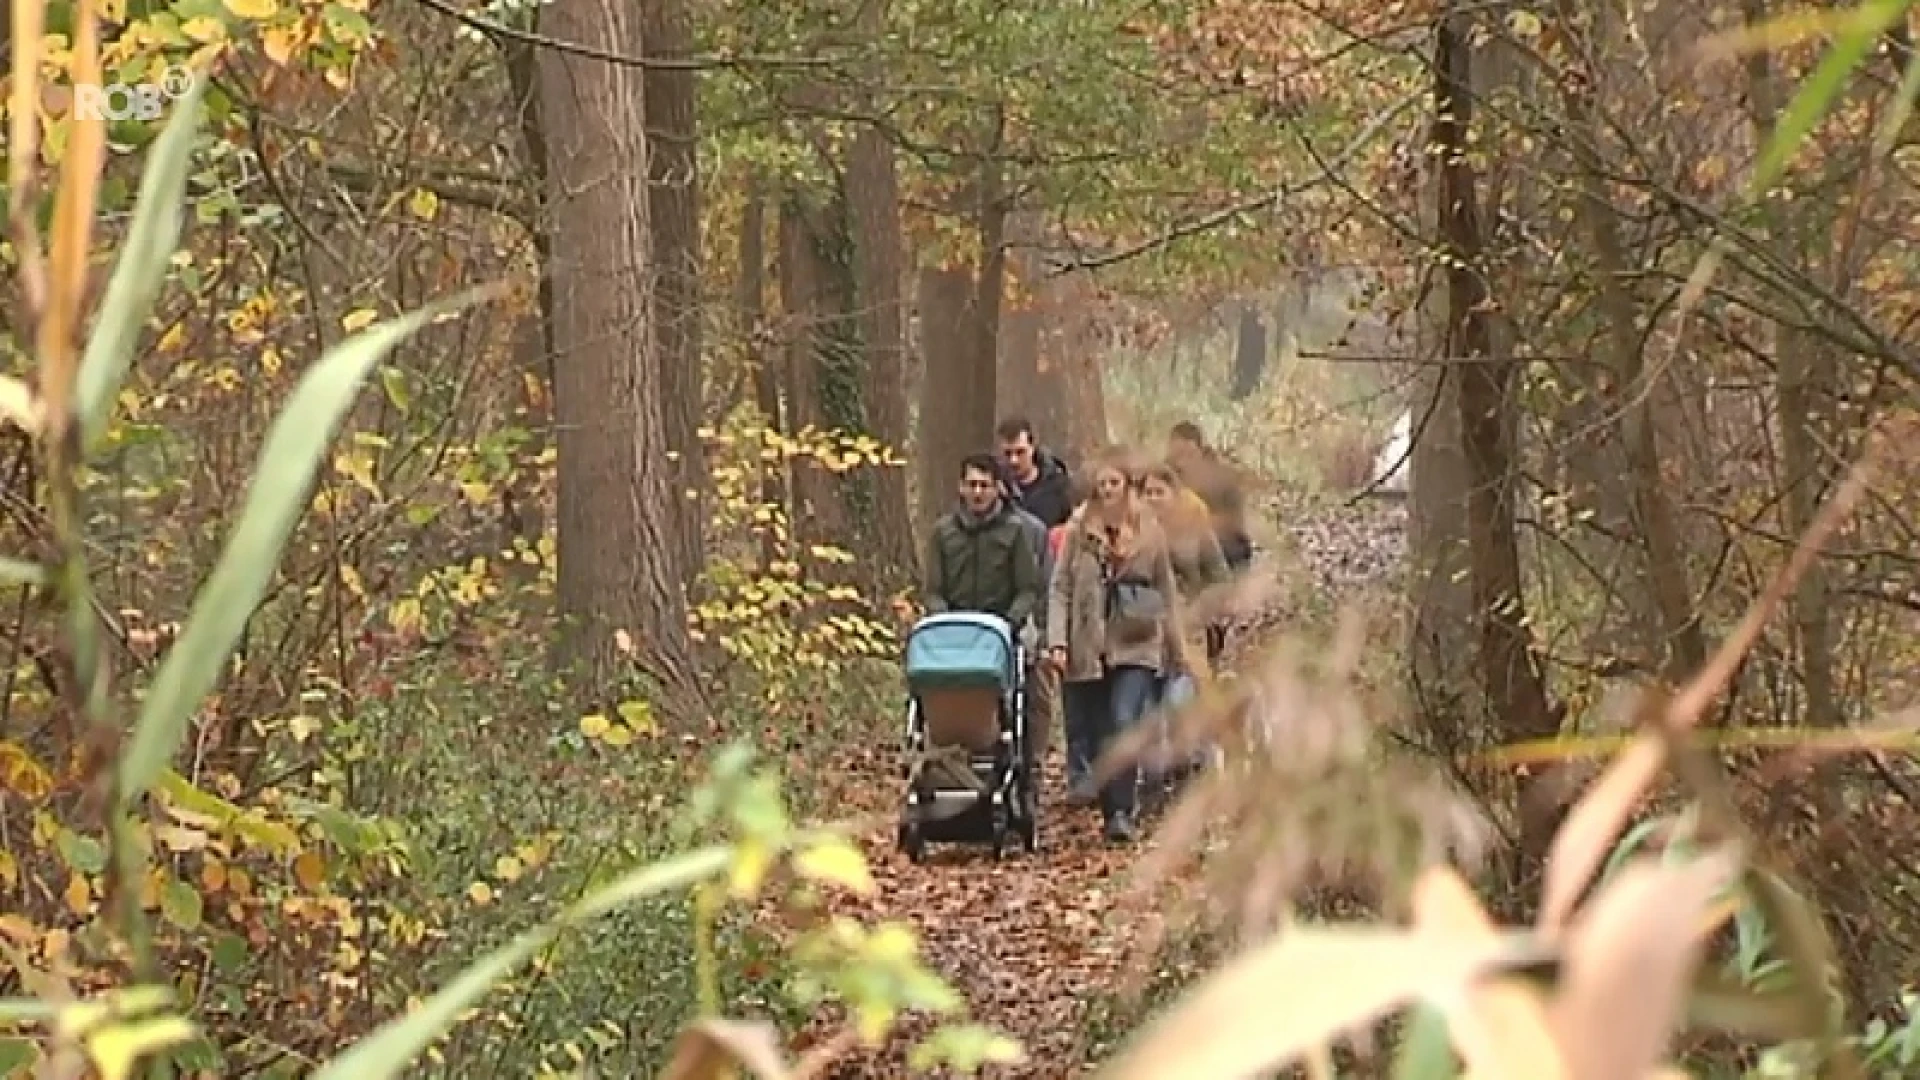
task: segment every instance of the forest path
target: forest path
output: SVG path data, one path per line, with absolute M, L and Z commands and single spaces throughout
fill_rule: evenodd
M 878 887 L 871 897 L 836 900 L 837 912 L 861 918 L 901 920 L 917 929 L 926 959 L 966 996 L 972 1018 L 1021 1040 L 1028 1057 L 1022 1066 L 990 1070 L 986 1075 L 1053 1080 L 1077 1074 L 1087 1055 L 1088 1007 L 1117 991 L 1127 976 L 1136 916 L 1119 908 L 1128 887 L 1128 871 L 1152 839 L 1153 818 L 1147 819 L 1141 845 L 1117 848 L 1102 841 L 1098 811 L 1066 808 L 1058 734 L 1043 770 L 1042 850 L 1035 856 L 1015 850 L 998 862 L 986 847 L 931 845 L 925 861 L 917 866 L 896 850 L 891 826 L 863 838 Z M 1404 508 L 1398 503 L 1368 500 L 1357 506 L 1275 512 L 1273 518 L 1292 550 L 1292 558 L 1255 564 L 1264 573 L 1308 573 L 1308 588 L 1330 592 L 1334 601 L 1385 581 L 1399 568 L 1404 538 Z M 932 1026 L 923 1018 L 911 1017 L 886 1047 L 845 1058 L 829 1074 L 839 1080 L 905 1077 L 909 1050 Z M 890 754 L 864 753 L 848 767 L 858 777 L 850 810 L 894 813 L 901 795 L 897 760 Z M 1279 607 L 1242 620 L 1251 637 L 1288 629 L 1298 614 Z

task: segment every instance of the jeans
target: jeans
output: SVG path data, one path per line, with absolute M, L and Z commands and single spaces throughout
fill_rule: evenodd
M 1123 666 L 1109 669 L 1101 680 L 1069 683 L 1063 687 L 1069 721 L 1069 781 L 1074 780 L 1075 728 L 1079 731 L 1084 771 L 1080 774 L 1083 783 L 1093 763 L 1119 739 L 1138 725 L 1155 703 L 1159 679 L 1152 669 L 1135 666 Z M 1130 764 L 1116 772 L 1098 794 L 1102 812 L 1105 817 L 1135 813 L 1140 779 L 1138 764 Z

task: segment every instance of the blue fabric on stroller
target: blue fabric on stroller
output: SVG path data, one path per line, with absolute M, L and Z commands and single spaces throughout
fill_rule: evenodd
M 927 689 L 993 687 L 1009 695 L 1018 683 L 1018 656 L 1013 630 L 1006 620 L 985 612 L 946 612 L 921 619 L 910 632 L 906 646 L 905 672 L 908 688 L 916 692 Z
M 992 843 L 996 857 L 1004 851 L 1009 835 L 1017 832 L 1029 852 L 1037 848 L 1037 781 L 1031 765 L 1025 719 L 1024 659 L 1013 628 L 1006 620 L 986 612 L 946 612 L 921 619 L 908 634 L 904 656 L 905 680 L 909 693 L 907 739 L 909 788 L 899 836 L 900 846 L 918 861 L 928 841 Z

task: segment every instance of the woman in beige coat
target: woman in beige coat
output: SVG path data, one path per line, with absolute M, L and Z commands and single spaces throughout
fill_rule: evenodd
M 1069 756 L 1090 764 L 1141 721 L 1156 700 L 1159 679 L 1184 653 L 1175 631 L 1178 590 L 1165 532 L 1137 501 L 1134 480 L 1122 459 L 1112 455 L 1095 465 L 1093 496 L 1070 520 L 1050 584 L 1047 635 L 1049 660 L 1062 675 L 1063 691 L 1079 732 L 1069 730 Z M 1098 793 L 1108 839 L 1118 843 L 1134 839 L 1140 770 L 1131 765 L 1117 771 Z

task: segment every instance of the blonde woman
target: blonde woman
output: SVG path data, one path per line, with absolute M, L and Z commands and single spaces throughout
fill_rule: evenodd
M 1213 607 L 1232 576 L 1214 530 L 1211 513 L 1203 498 L 1183 484 L 1172 464 L 1162 461 L 1148 468 L 1141 483 L 1141 494 L 1146 505 L 1152 509 L 1166 536 L 1180 599 L 1182 621 L 1178 629 L 1184 639 L 1180 657 L 1211 656 L 1206 644 L 1206 621 L 1202 613 Z M 1196 695 L 1195 673 L 1170 652 L 1169 670 L 1158 686 L 1158 701 L 1169 710 L 1177 708 Z M 1150 792 L 1179 785 L 1188 769 L 1176 767 L 1168 777 L 1148 779 Z M 1196 763 L 1207 756 L 1196 754 Z
M 1175 632 L 1178 589 L 1166 534 L 1136 498 L 1134 481 L 1125 459 L 1111 453 L 1094 465 L 1092 498 L 1070 518 L 1050 583 L 1047 631 L 1049 661 L 1061 672 L 1069 716 L 1075 721 L 1069 731 L 1070 778 L 1075 757 L 1088 766 L 1143 719 L 1156 700 L 1159 680 L 1185 651 Z M 1130 765 L 1117 771 L 1098 793 L 1107 839 L 1118 844 L 1134 840 L 1140 770 Z

